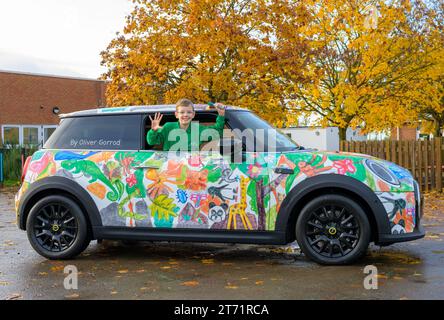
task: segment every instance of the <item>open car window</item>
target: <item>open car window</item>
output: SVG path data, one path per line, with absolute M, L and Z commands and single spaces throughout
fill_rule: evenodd
M 193 120 L 194 121 L 198 121 L 200 125 L 208 126 L 215 125 L 217 116 L 217 113 L 213 113 L 207 112 L 204 113 L 198 112 Z M 163 151 L 163 145 L 149 145 L 146 139 L 147 134 L 151 128 L 151 121 L 149 116 L 154 117 L 154 114 L 150 114 L 145 117 L 144 123 L 144 150 L 148 150 Z M 202 143 L 200 150 L 204 151 L 211 150 L 218 150 L 218 145 L 219 141 L 215 140 L 207 143 Z M 162 126 L 168 122 L 178 122 L 174 114 L 175 113 L 164 113 L 162 120 L 160 124 Z M 228 130 L 229 127 L 226 122 L 224 129 L 224 137 L 230 137 L 234 135 Z

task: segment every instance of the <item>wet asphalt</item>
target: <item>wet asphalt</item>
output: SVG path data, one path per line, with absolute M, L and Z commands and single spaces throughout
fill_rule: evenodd
M 354 265 L 337 267 L 321 266 L 308 260 L 300 251 L 296 243 L 286 246 L 269 246 L 164 242 L 156 243 L 144 242 L 125 244 L 118 241 L 104 241 L 100 244 L 93 240 L 87 250 L 76 259 L 67 261 L 50 261 L 40 256 L 31 248 L 25 232 L 16 227 L 13 197 L 15 189 L 0 189 L 0 300 L 41 299 L 64 299 L 68 300 L 89 299 L 97 300 L 108 299 L 171 299 L 186 300 L 227 299 L 232 300 L 255 299 L 395 299 L 444 299 L 444 211 L 444 197 L 431 199 L 423 221 L 427 234 L 425 238 L 411 242 L 401 243 L 386 247 L 371 246 L 364 258 Z M 65 268 L 70 264 L 78 269 L 78 290 L 68 290 L 64 289 Z M 364 289 L 365 278 L 364 268 L 368 265 L 377 266 L 377 289 Z

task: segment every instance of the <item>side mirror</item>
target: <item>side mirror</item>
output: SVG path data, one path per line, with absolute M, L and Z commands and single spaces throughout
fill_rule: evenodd
M 236 163 L 240 163 L 244 161 L 243 146 L 242 141 L 238 139 L 232 138 L 224 138 L 219 141 L 219 148 L 220 152 L 224 157 L 228 157 L 229 156 L 231 160 L 231 162 Z

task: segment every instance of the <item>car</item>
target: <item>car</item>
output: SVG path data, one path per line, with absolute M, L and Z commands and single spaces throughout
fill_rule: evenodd
M 162 151 L 160 146 L 149 146 L 146 137 L 151 124 L 149 118 L 158 112 L 163 114 L 163 122 L 174 121 L 175 105 L 158 105 L 93 109 L 61 115 L 60 125 L 42 148 L 26 159 L 23 171 L 22 184 L 15 198 L 18 227 L 26 231 L 30 243 L 37 253 L 49 259 L 72 259 L 86 249 L 91 240 L 109 239 L 131 241 L 168 241 L 218 243 L 243 243 L 263 245 L 284 245 L 296 241 L 308 258 L 320 264 L 331 265 L 351 264 L 363 256 L 371 242 L 381 246 L 422 238 L 426 234 L 420 223 L 422 216 L 422 200 L 418 185 L 409 171 L 395 164 L 367 155 L 305 149 L 249 110 L 237 107 L 226 107 L 224 136 L 213 142 L 212 148 L 184 152 Z M 196 105 L 196 119 L 202 124 L 213 124 L 217 115 L 215 109 L 204 105 Z

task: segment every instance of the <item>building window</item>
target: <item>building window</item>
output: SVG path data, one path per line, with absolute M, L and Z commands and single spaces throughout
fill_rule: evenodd
M 27 146 L 35 146 L 39 144 L 40 143 L 39 134 L 39 127 L 23 127 L 23 144 Z
M 56 130 L 57 126 L 44 126 L 43 129 L 43 144 L 46 143 L 46 142 L 53 133 Z
M 2 134 L 3 142 L 4 145 L 19 145 L 20 143 L 20 127 L 18 126 L 3 126 L 3 130 Z
M 2 144 L 8 147 L 19 145 L 27 147 L 35 147 L 44 144 L 50 137 L 57 127 L 56 125 L 12 125 L 6 124 L 1 126 L 1 134 L 0 147 Z

